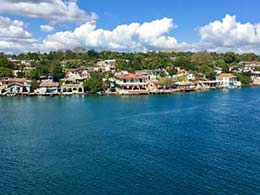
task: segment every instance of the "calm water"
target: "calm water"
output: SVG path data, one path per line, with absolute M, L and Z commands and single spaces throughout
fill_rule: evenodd
M 131 195 L 206 194 L 260 194 L 260 88 L 245 88 L 245 89 L 165 96 L 119 97 L 66 97 L 0 98 L 0 195 L 18 194 L 25 195 L 90 195 L 94 194 L 115 195 Z

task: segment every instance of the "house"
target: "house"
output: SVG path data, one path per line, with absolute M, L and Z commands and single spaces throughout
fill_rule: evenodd
M 188 74 L 186 79 L 190 81 L 195 80 L 195 78 L 196 78 L 194 74 L 190 73 Z
M 186 76 L 188 73 L 184 68 L 180 67 L 176 67 L 177 71 L 178 71 L 178 75 L 181 76 Z
M 241 82 L 237 81 L 237 77 L 234 75 L 230 73 L 223 73 L 219 75 L 218 75 L 216 79 L 217 81 L 221 82 L 222 87 L 227 88 L 234 88 L 239 87 L 241 86 Z
M 193 82 L 189 82 L 183 81 L 182 82 L 178 82 L 176 83 L 177 87 L 178 90 L 187 92 L 190 91 L 195 91 L 195 84 Z
M 211 81 L 199 81 L 200 86 L 205 89 L 217 89 L 222 87 L 222 83 L 221 81 L 213 80 Z
M 252 71 L 251 74 L 251 78 L 254 80 L 260 80 L 260 71 Z
M 161 77 L 161 75 L 165 75 L 168 76 L 168 74 L 166 70 L 156 69 L 158 70 L 138 70 L 134 72 L 138 75 L 141 75 L 145 77 L 148 80 L 152 80 L 157 79 Z
M 84 94 L 84 87 L 82 85 L 78 84 L 63 84 L 60 88 L 61 94 L 64 95 L 82 94 Z
M 0 79 L 0 95 L 2 95 L 3 91 L 3 85 Z
M 14 95 L 18 95 L 16 94 L 22 95 L 29 94 L 31 92 L 30 81 L 25 78 L 5 78 L 7 79 L 2 79 L 0 82 L 1 94 L 10 95 L 8 94 Z
M 66 83 L 66 81 L 73 83 L 82 83 L 82 82 L 90 77 L 90 69 L 86 67 L 81 67 L 81 68 L 65 69 L 65 78 L 63 79 Z
M 6 90 L 6 94 L 18 95 L 22 95 L 29 94 L 31 90 L 31 87 L 29 85 L 18 83 L 10 83 L 12 84 L 8 84 L 5 90 Z
M 130 73 L 122 73 L 115 75 L 115 81 L 116 89 L 119 94 L 130 94 L 128 95 L 135 94 L 148 94 L 147 85 L 148 85 L 147 81 L 144 76 Z
M 116 60 L 114 59 L 110 60 L 106 60 L 98 61 L 96 64 L 95 71 L 102 72 L 106 72 L 111 71 L 113 74 L 116 70 Z
M 223 70 L 221 67 L 216 67 L 214 71 L 216 74 L 221 74 Z
M 42 82 L 54 82 L 54 77 L 52 76 L 40 76 L 39 81 Z
M 37 89 L 37 93 L 41 94 L 42 95 L 46 95 L 59 94 L 59 83 L 55 82 L 41 82 L 38 91 Z
M 251 74 L 251 79 L 253 80 L 253 84 L 256 85 L 258 85 L 259 87 L 260 83 L 260 71 L 252 71 Z

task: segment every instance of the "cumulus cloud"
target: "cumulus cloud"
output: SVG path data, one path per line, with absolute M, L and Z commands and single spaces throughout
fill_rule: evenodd
M 73 49 L 77 47 L 82 47 L 88 49 L 123 51 L 133 51 L 162 50 L 199 51 L 205 50 L 219 52 L 232 51 L 240 53 L 251 52 L 260 53 L 259 49 L 260 45 L 260 24 L 242 23 L 238 22 L 235 16 L 226 15 L 222 20 L 217 20 L 199 28 L 200 37 L 200 41 L 192 43 L 178 42 L 175 37 L 171 36 L 170 32 L 175 28 L 175 24 L 171 18 L 164 18 L 155 20 L 150 22 L 140 23 L 133 23 L 126 25 L 120 25 L 111 30 L 97 28 L 95 21 L 88 21 L 73 30 L 69 31 L 56 32 L 47 36 L 42 40 L 36 40 L 31 33 L 26 30 L 26 26 L 22 21 L 14 20 L 4 17 L 0 17 L 0 51 L 17 53 L 22 52 L 39 50 L 43 52 L 53 50 Z M 53 27 L 48 25 L 42 25 L 41 30 L 48 32 L 53 31 Z M 45 0 L 37 0 L 42 2 Z M 17 0 L 10 0 L 13 2 Z M 31 2 L 30 0 L 26 2 Z
M 12 52 L 14 53 L 24 51 L 26 47 L 31 47 L 36 43 L 36 39 L 33 38 L 32 34 L 25 30 L 26 26 L 22 21 L 16 20 L 12 20 L 9 18 L 0 16 L 0 51 L 5 52 Z
M 49 25 L 41 25 L 40 28 L 43 32 L 52 32 L 54 29 L 54 27 Z
M 134 23 L 127 25 L 120 25 L 111 31 L 102 29 L 97 29 L 95 22 L 88 22 L 84 24 L 72 31 L 59 32 L 48 36 L 43 42 L 43 48 L 47 49 L 65 49 L 77 47 L 92 48 L 99 50 L 108 49 L 122 51 L 140 51 L 158 49 L 169 49 L 178 47 L 177 40 L 173 37 L 167 35 L 174 27 L 173 20 L 169 18 L 164 18 L 159 20 L 155 20 L 151 22 L 147 22 L 142 24 L 138 23 Z
M 200 42 L 196 45 L 197 49 L 204 50 L 216 51 L 218 52 L 233 51 L 241 53 L 248 52 L 255 52 L 259 53 L 258 49 L 260 46 L 260 24 L 242 23 L 238 22 L 235 16 L 226 15 L 221 21 L 218 20 L 211 23 L 200 28 L 200 38 L 201 36 Z
M 72 31 L 59 32 L 49 36 L 43 41 L 42 47 L 45 49 L 61 49 L 79 47 L 99 49 L 98 50 L 108 49 L 120 51 L 134 51 L 157 50 L 175 50 L 190 51 L 194 52 L 199 51 L 208 51 L 221 52 L 232 51 L 240 53 L 250 52 L 259 53 L 260 41 L 260 24 L 242 23 L 238 22 L 235 16 L 226 15 L 222 20 L 218 20 L 201 27 L 199 30 L 200 36 L 200 41 L 192 43 L 178 42 L 173 36 L 169 36 L 169 34 L 175 26 L 172 19 L 166 18 L 143 23 L 144 24 L 134 23 L 127 25 L 120 25 L 110 31 L 102 29 L 97 29 L 94 22 L 88 22 L 84 24 Z
M 88 21 L 96 20 L 98 16 L 94 13 L 88 13 L 78 7 L 77 0 L 0 0 L 0 13 L 6 13 L 11 14 L 20 15 L 32 18 L 40 18 L 49 20 L 51 24 L 62 22 L 69 22 L 82 24 Z

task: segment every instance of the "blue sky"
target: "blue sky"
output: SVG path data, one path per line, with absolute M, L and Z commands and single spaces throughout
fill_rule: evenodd
M 248 22 L 255 23 L 260 22 L 259 7 L 260 9 L 260 1 L 256 0 L 245 0 L 161 0 L 157 1 L 153 0 L 152 1 L 146 0 L 133 0 L 129 1 L 111 0 L 110 1 L 98 0 L 93 1 L 89 0 L 80 0 L 79 3 L 81 7 L 87 10 L 94 11 L 99 15 L 98 26 L 111 29 L 120 24 L 128 24 L 134 22 L 145 22 L 160 18 L 167 17 L 173 18 L 178 27 L 174 33 L 174 35 L 182 41 L 193 41 L 198 40 L 198 35 L 195 30 L 199 27 L 207 24 L 212 21 L 222 19 L 227 14 L 236 15 L 241 22 Z
M 37 0 L 33 1 L 27 0 L 0 0 L 1 5 L 0 10 L 0 16 L 12 20 L 10 21 L 19 20 L 24 24 L 22 28 L 23 32 L 17 33 L 20 37 L 28 32 L 31 34 L 31 42 L 37 48 L 42 47 L 47 50 L 58 49 L 72 49 L 67 46 L 82 46 L 88 48 L 101 49 L 124 50 L 130 46 L 134 50 L 176 49 L 187 50 L 207 50 L 225 51 L 232 50 L 239 52 L 258 52 L 254 50 L 260 45 L 260 32 L 258 32 L 258 24 L 260 21 L 258 10 L 260 6 L 260 1 L 252 0 L 249 2 L 245 0 L 219 0 L 215 1 L 209 0 L 163 0 L 157 1 L 141 0 L 127 0 L 123 1 L 115 0 L 106 1 L 102 0 Z M 157 30 L 167 25 L 167 28 L 147 37 L 140 35 L 140 30 L 135 27 L 136 32 L 129 35 L 131 31 L 130 27 L 125 30 L 122 36 L 130 42 L 124 47 L 119 47 L 123 40 L 114 40 L 118 33 L 108 35 L 107 31 L 111 32 L 119 26 L 124 24 L 129 25 L 133 23 L 139 23 L 143 33 L 155 30 L 150 25 L 145 29 L 140 25 L 147 23 L 163 19 L 164 17 L 172 21 L 163 20 L 156 23 L 155 28 Z M 16 44 L 10 43 L 10 38 L 4 40 L 8 33 L 2 35 L 0 30 L 0 51 L 8 52 L 9 47 L 16 45 L 23 40 L 20 38 Z M 82 26 L 91 22 L 96 24 L 90 33 L 86 33 L 87 29 L 92 27 Z M 18 45 L 15 52 L 23 51 L 34 50 L 34 48 L 18 48 Z M 10 25 L 5 27 L 8 31 L 9 27 L 16 24 L 4 21 L 2 25 Z M 52 30 L 42 30 L 41 25 L 48 25 Z M 81 35 L 72 32 L 80 26 Z M 71 40 L 65 43 L 60 40 L 71 36 Z M 226 25 L 227 30 L 219 33 L 216 29 L 225 28 Z M 7 42 L 1 48 L 1 36 L 3 41 Z M 49 47 L 43 46 L 43 42 L 48 42 Z M 90 41 L 91 37 L 97 38 L 97 40 Z M 233 42 L 224 39 L 230 37 Z M 70 31 L 70 34 L 64 34 L 65 31 Z M 99 44 L 98 39 L 105 41 Z M 210 25 L 214 21 L 221 22 Z M 223 41 L 215 41 L 223 37 Z M 102 33 L 95 31 L 101 29 Z M 95 16 L 88 18 L 93 13 Z M 58 36 L 59 31 L 63 34 Z M 74 44 L 75 40 L 80 42 Z M 57 6 L 57 13 L 54 12 Z M 252 26 L 247 26 L 248 22 Z M 233 37 L 235 33 L 238 37 Z M 108 42 L 109 39 L 114 41 Z

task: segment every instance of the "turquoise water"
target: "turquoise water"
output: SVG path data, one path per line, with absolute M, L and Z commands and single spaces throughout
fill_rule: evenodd
M 103 194 L 108 195 L 137 195 L 200 194 L 260 194 L 260 88 L 245 88 L 243 89 L 163 96 L 113 97 L 30 97 L 0 98 L 0 195 L 7 195 L 72 195 L 76 194 L 81 195 Z

